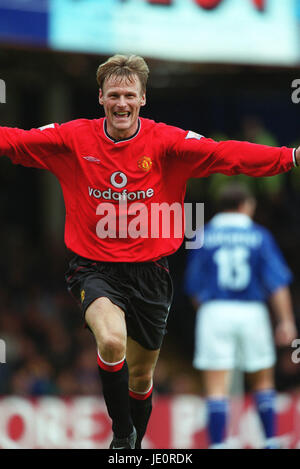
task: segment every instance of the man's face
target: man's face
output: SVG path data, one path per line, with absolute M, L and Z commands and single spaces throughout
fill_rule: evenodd
M 133 74 L 131 82 L 127 79 L 114 76 L 109 77 L 103 84 L 103 89 L 100 89 L 99 98 L 100 104 L 104 106 L 105 114 L 107 118 L 107 130 L 110 135 L 117 140 L 131 137 L 136 131 L 138 127 L 138 119 L 140 107 L 145 105 L 146 101 L 145 95 L 142 91 L 140 82 L 137 76 Z

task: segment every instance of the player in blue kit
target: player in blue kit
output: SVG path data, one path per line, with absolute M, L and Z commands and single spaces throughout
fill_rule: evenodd
M 229 374 L 237 366 L 247 373 L 254 396 L 254 400 L 266 438 L 265 448 L 277 448 L 276 432 L 275 396 L 273 372 L 275 361 L 274 341 L 266 301 L 269 301 L 276 317 L 275 338 L 277 345 L 288 346 L 297 335 L 293 313 L 289 285 L 292 279 L 292 275 L 276 243 L 268 230 L 252 221 L 256 202 L 245 186 L 235 183 L 225 186 L 219 196 L 220 211 L 205 227 L 203 248 L 196 250 L 190 250 L 185 278 L 185 289 L 197 310 L 195 337 L 195 349 L 193 365 L 196 369 L 202 370 L 207 400 L 208 426 L 211 448 L 219 448 L 226 447 L 226 426 L 228 414 Z

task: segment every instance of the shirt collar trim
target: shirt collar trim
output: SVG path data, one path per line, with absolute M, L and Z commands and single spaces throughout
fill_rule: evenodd
M 139 134 L 141 127 L 141 122 L 139 118 L 138 120 L 138 127 L 136 132 L 130 137 L 125 139 L 117 140 L 110 136 L 108 132 L 107 131 L 107 122 L 106 124 L 107 119 L 105 118 L 103 122 L 103 130 L 106 137 L 111 141 L 116 144 L 129 141 L 133 139 Z
M 230 213 L 220 213 L 214 216 L 211 221 L 214 227 L 229 227 L 246 228 L 250 226 L 253 222 L 251 218 L 248 215 L 240 213 L 228 212 Z

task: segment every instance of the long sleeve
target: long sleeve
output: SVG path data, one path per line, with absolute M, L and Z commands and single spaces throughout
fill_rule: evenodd
M 184 172 L 187 177 L 205 177 L 215 173 L 221 173 L 227 175 L 232 175 L 243 174 L 256 177 L 271 176 L 289 171 L 294 166 L 293 155 L 293 149 L 284 147 L 274 147 L 250 143 L 231 140 L 218 142 L 190 131 L 188 132 L 175 127 L 166 126 L 164 131 L 166 132 L 166 148 L 165 152 L 170 164 L 178 165 L 179 170 Z
M 44 169 L 52 169 L 53 163 L 52 159 L 57 160 L 57 157 L 61 158 L 69 152 L 68 145 L 63 136 L 62 127 L 57 124 L 52 124 L 38 129 L 24 130 L 16 128 L 0 127 L 0 156 L 8 156 L 14 164 L 20 164 L 26 166 Z
M 267 176 L 273 176 L 290 170 L 293 166 L 293 149 L 283 147 L 279 148 L 245 142 L 234 141 L 216 142 L 210 139 L 205 139 L 199 142 L 201 161 L 193 161 L 192 168 L 192 177 L 198 177 L 204 170 L 207 176 L 216 173 L 221 173 L 227 175 L 245 174 L 245 175 L 258 177 Z M 186 154 L 194 157 L 194 149 L 193 147 L 183 153 L 184 158 Z

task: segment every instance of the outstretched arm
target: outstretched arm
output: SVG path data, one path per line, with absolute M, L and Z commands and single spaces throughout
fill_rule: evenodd
M 215 173 L 220 173 L 231 176 L 231 175 L 244 174 L 249 176 L 260 177 L 271 176 L 289 171 L 300 161 L 300 148 L 296 150 L 292 148 L 282 147 L 275 147 L 240 141 L 231 140 L 218 142 L 191 131 L 187 131 L 174 127 L 160 124 L 160 128 L 163 133 L 164 137 L 165 152 L 170 164 L 175 164 L 179 173 L 184 175 L 185 178 L 196 177 L 206 177 Z
M 63 136 L 62 127 L 57 124 L 52 124 L 36 129 L 32 129 L 27 131 L 19 128 L 0 127 L 0 156 L 7 156 L 11 159 L 13 163 L 44 169 L 51 169 L 51 159 L 56 156 L 61 156 L 69 151 L 68 147 Z

